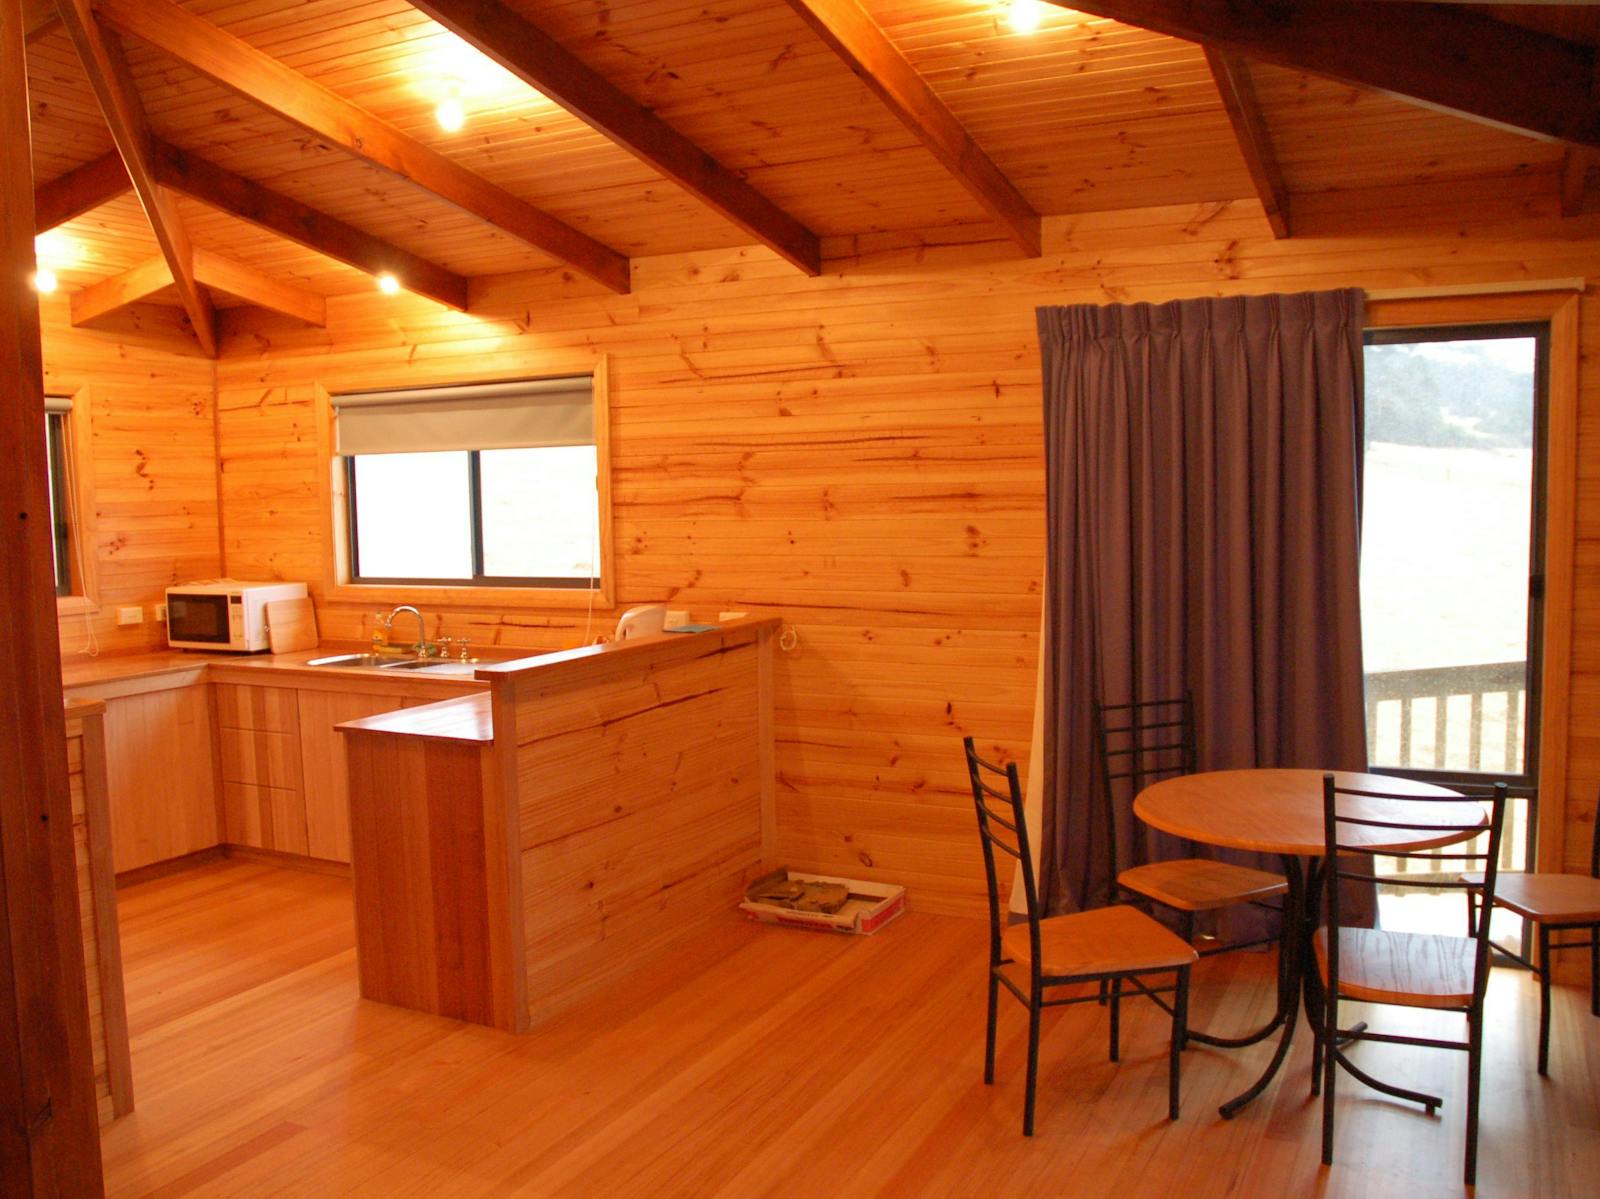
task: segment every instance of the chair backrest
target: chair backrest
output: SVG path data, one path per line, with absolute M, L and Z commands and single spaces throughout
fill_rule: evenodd
M 1116 835 L 1118 809 L 1121 804 L 1129 805 L 1140 790 L 1165 778 L 1194 773 L 1198 765 L 1192 696 L 1186 693 L 1178 697 L 1110 705 L 1095 703 L 1094 710 L 1096 747 L 1098 755 L 1103 815 L 1105 823 L 1108 878 L 1116 879 L 1120 866 Z
M 1329 934 L 1326 947 L 1329 986 L 1336 989 L 1339 975 L 1339 929 L 1342 925 L 1340 880 L 1351 879 L 1374 885 L 1432 890 L 1481 891 L 1483 911 L 1491 909 L 1497 885 L 1502 830 L 1508 795 L 1505 783 L 1496 783 L 1483 794 L 1429 796 L 1340 787 L 1331 773 L 1324 776 L 1325 910 Z M 1474 1003 L 1481 1002 L 1488 977 L 1491 922 L 1486 918 L 1475 922 Z M 1437 868 L 1427 873 L 1379 875 L 1376 869 L 1377 857 L 1422 860 Z M 1462 876 L 1470 871 L 1482 873 L 1482 886 L 1472 886 Z M 1450 863 L 1448 869 L 1437 869 L 1440 862 Z
M 1596 879 L 1600 879 L 1600 797 L 1597 797 L 1594 824 L 1591 831 L 1591 847 L 1590 876 Z
M 1012 761 L 1003 768 L 978 757 L 972 736 L 967 736 L 963 742 L 979 827 L 988 891 L 990 920 L 991 966 L 1001 964 L 1002 905 L 995 854 L 997 850 L 1019 864 L 1024 888 L 1027 917 L 1030 931 L 1032 971 L 1037 975 L 1040 963 L 1039 928 L 1040 913 L 1037 886 L 1026 825 L 1024 799 L 1016 764 Z

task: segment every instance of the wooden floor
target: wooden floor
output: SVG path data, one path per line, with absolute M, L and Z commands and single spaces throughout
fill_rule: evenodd
M 1443 1090 L 1448 1104 L 1436 1119 L 1345 1084 L 1337 1164 L 1327 1172 L 1318 1164 L 1318 1106 L 1308 1099 L 1304 1038 L 1278 1085 L 1232 1123 L 1219 1120 L 1215 1106 L 1258 1071 L 1266 1050 L 1186 1052 L 1183 1120 L 1165 1121 L 1164 1024 L 1143 1004 L 1129 1005 L 1121 1066 L 1106 1063 L 1103 1014 L 1092 1004 L 1046 1015 L 1037 1136 L 1020 1136 L 1024 1020 L 1017 1004 L 1003 1005 L 997 1085 L 981 1085 L 984 928 L 977 922 L 912 914 L 867 940 L 754 927 L 731 917 L 690 954 L 613 990 L 600 1001 L 523 1038 L 357 1000 L 348 882 L 255 864 L 224 862 L 131 888 L 120 895 L 137 1109 L 104 1134 L 108 1189 L 112 1195 L 457 1196 L 852 1196 L 901 1195 L 1334 1196 L 1460 1196 L 1462 1055 L 1373 1045 L 1357 1051 L 1389 1077 Z M 1551 1078 L 1533 1073 L 1536 992 L 1525 974 L 1497 970 L 1492 990 L 1479 1196 L 1593 1196 L 1600 1173 L 1600 1025 L 1572 991 L 1558 994 Z M 1268 1006 L 1270 958 L 1238 953 L 1198 967 L 1196 1023 L 1257 1019 Z

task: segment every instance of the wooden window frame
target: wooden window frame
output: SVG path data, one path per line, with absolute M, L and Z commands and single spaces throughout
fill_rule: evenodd
M 610 447 L 608 361 L 603 355 L 586 369 L 543 371 L 544 378 L 591 374 L 597 471 L 597 496 L 599 527 L 598 585 L 573 587 L 415 583 L 359 582 L 352 575 L 349 550 L 350 507 L 345 456 L 337 454 L 334 432 L 335 410 L 333 393 L 321 383 L 314 385 L 324 550 L 323 598 L 332 602 L 383 605 L 409 603 L 475 608 L 612 608 L 615 580 L 613 548 L 612 469 Z M 397 386 L 392 378 L 355 382 L 340 387 L 341 392 L 379 390 Z M 539 375 L 523 374 L 448 380 L 451 384 L 508 382 Z
M 1544 520 L 1543 526 L 1545 587 L 1540 675 L 1541 719 L 1537 752 L 1540 778 L 1537 868 L 1546 871 L 1562 871 L 1566 853 L 1566 809 L 1570 733 L 1577 478 L 1579 324 L 1579 295 L 1575 290 L 1372 300 L 1367 305 L 1366 328 L 1385 329 L 1547 322 L 1549 327 L 1549 366 L 1546 420 Z
M 56 598 L 57 616 L 94 614 L 100 610 L 97 553 L 91 400 L 90 388 L 86 385 L 70 390 L 50 390 L 48 394 L 65 396 L 71 400 L 71 411 L 65 414 L 63 456 L 70 464 L 70 474 L 61 482 L 68 488 L 71 585 L 68 594 L 58 594 Z

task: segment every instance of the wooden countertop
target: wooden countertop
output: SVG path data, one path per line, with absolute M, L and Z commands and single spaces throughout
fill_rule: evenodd
M 345 733 L 372 733 L 481 744 L 492 743 L 494 736 L 491 698 L 487 693 L 453 699 L 352 720 L 335 726 L 338 731 Z

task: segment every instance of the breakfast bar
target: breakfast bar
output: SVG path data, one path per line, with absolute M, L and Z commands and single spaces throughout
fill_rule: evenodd
M 726 919 L 745 887 L 773 857 L 772 642 L 776 619 L 737 619 L 717 629 L 594 646 L 478 668 L 490 692 L 344 722 L 349 778 L 359 980 L 365 998 L 522 1032 L 694 935 L 709 920 Z

